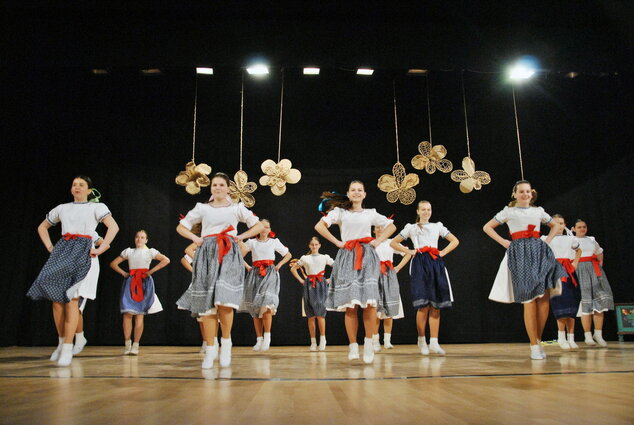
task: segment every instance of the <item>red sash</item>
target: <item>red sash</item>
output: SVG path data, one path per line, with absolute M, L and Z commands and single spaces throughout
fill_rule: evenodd
M 363 262 L 363 249 L 362 244 L 367 244 L 373 241 L 375 238 L 369 237 L 364 238 L 346 241 L 343 248 L 349 250 L 355 250 L 355 255 L 354 270 L 361 270 Z
M 216 234 L 210 234 L 203 237 L 216 237 L 218 246 L 218 260 L 219 264 L 222 264 L 223 258 L 230 251 L 231 247 L 231 236 L 227 235 L 228 232 L 235 230 L 233 226 L 229 225 L 228 227 L 221 232 Z
M 386 261 L 381 261 L 380 264 L 380 270 L 381 274 L 385 275 L 387 274 L 387 270 L 389 269 L 393 270 L 394 268 L 392 261 L 388 260 Z
M 530 238 L 539 238 L 540 236 L 540 232 L 534 230 L 536 226 L 532 224 L 529 224 L 527 230 L 511 233 L 511 236 L 512 240 Z
M 593 265 L 595 272 L 596 276 L 599 277 L 601 276 L 601 272 L 600 265 L 598 258 L 596 254 L 591 255 L 593 256 L 581 257 L 579 261 L 582 262 L 586 262 L 591 261 Z
M 307 275 L 307 279 L 312 283 L 312 287 L 315 288 L 316 288 L 317 281 L 322 282 L 324 278 L 325 272 L 325 270 L 323 270 L 317 274 L 311 275 Z
M 427 252 L 432 258 L 432 259 L 436 260 L 439 256 L 440 251 L 436 248 L 428 246 L 427 246 L 417 249 L 417 252 L 423 253 Z
M 92 239 L 92 237 L 88 235 L 76 234 L 67 233 L 63 235 L 62 236 L 64 240 L 69 240 L 71 239 L 74 240 L 78 238 L 79 237 L 83 238 Z
M 142 283 L 143 279 L 147 277 L 146 273 L 149 269 L 146 268 L 142 269 L 132 269 L 128 272 L 132 279 L 130 286 L 130 290 L 131 296 L 134 301 L 139 302 L 143 301 L 144 295 Z
M 274 260 L 260 260 L 258 261 L 254 261 L 253 263 L 253 267 L 255 268 L 259 268 L 259 273 L 262 277 L 266 276 L 266 267 L 274 265 Z
M 557 258 L 556 260 L 563 266 L 567 273 L 571 276 L 573 285 L 576 287 L 578 286 L 578 282 L 576 280 L 574 276 L 575 269 L 573 265 L 571 260 L 568 258 Z M 560 279 L 563 283 L 568 281 L 568 277 L 564 277 Z

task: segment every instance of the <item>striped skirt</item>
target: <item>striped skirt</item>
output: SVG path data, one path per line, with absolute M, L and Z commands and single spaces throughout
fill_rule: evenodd
M 328 286 L 325 277 L 321 281 L 317 280 L 314 289 L 311 281 L 307 278 L 304 283 L 303 289 L 304 309 L 306 317 L 326 317 L 326 301 L 328 293 Z
M 379 297 L 378 282 L 380 271 L 380 261 L 373 246 L 366 244 L 362 244 L 363 252 L 363 262 L 361 270 L 354 270 L 355 250 L 339 249 L 333 267 L 331 278 L 331 283 L 328 288 L 328 296 L 326 302 L 326 309 L 336 311 L 344 311 L 357 305 L 363 308 L 377 306 Z
M 385 274 L 380 274 L 378 282 L 379 294 L 379 298 L 377 310 L 377 314 L 380 319 L 396 317 L 399 313 L 400 298 L 399 285 L 396 273 L 393 269 L 387 268 Z
M 276 314 L 279 303 L 280 277 L 278 271 L 275 270 L 275 266 L 271 265 L 266 267 L 266 276 L 261 276 L 259 267 L 253 267 L 251 271 L 247 274 L 244 285 L 243 300 L 238 311 L 248 313 L 254 318 L 260 318 L 267 310 L 271 310 L 272 314 Z
M 578 281 L 581 289 L 581 313 L 586 315 L 596 312 L 603 312 L 609 310 L 614 310 L 614 303 L 612 291 L 606 275 L 602 267 L 600 267 L 601 277 L 596 275 L 592 262 L 580 262 L 576 271 L 578 277 Z

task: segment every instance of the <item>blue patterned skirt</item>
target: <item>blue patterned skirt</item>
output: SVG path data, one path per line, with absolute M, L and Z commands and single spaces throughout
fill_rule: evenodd
M 399 315 L 400 297 L 399 284 L 396 273 L 393 269 L 386 268 L 386 274 L 380 274 L 378 282 L 379 292 L 379 298 L 377 312 L 381 318 L 391 318 Z
M 144 296 L 142 300 L 138 302 L 133 299 L 130 288 L 133 278 L 131 275 L 124 280 L 121 291 L 120 308 L 121 313 L 139 314 L 142 315 L 148 314 L 155 301 L 155 285 L 152 276 L 148 276 L 142 280 L 143 296 Z
M 572 318 L 576 317 L 578 311 L 581 298 L 580 285 L 575 286 L 572 280 L 574 275 L 575 280 L 578 282 L 578 280 L 575 272 L 571 276 L 569 273 L 567 281 L 562 281 L 562 291 L 561 295 L 553 297 L 550 300 L 552 311 L 556 319 L 567 318 Z
M 410 265 L 410 273 L 411 291 L 413 307 L 418 308 L 425 307 L 429 305 L 437 309 L 445 309 L 452 307 L 452 294 L 448 274 L 445 267 L 443 259 L 439 257 L 435 259 L 427 252 L 417 252 Z
M 600 265 L 601 276 L 597 276 L 593 266 L 592 262 L 580 262 L 576 271 L 581 291 L 581 306 L 582 314 L 591 314 L 595 312 L 603 312 L 609 310 L 614 310 L 614 303 L 612 291 L 606 275 L 602 267 Z
M 279 304 L 280 279 L 278 271 L 275 270 L 275 266 L 271 265 L 266 267 L 266 272 L 265 276 L 261 276 L 259 267 L 253 267 L 246 277 L 244 285 L 243 300 L 238 311 L 248 313 L 254 318 L 261 318 L 263 314 L 270 309 L 272 314 L 276 314 L 277 308 Z
M 326 301 L 328 293 L 328 287 L 325 276 L 321 281 L 317 280 L 313 289 L 312 282 L 307 278 L 304 283 L 303 289 L 304 309 L 307 318 L 316 317 L 325 317 L 327 312 L 326 307 Z
M 47 261 L 36 279 L 28 291 L 26 295 L 33 299 L 46 299 L 53 302 L 68 303 L 70 299 L 67 292 L 86 277 L 91 267 L 90 249 L 92 248 L 92 240 L 87 238 L 77 237 L 79 238 L 66 240 L 62 238 L 56 243 Z
M 362 308 L 377 306 L 379 297 L 378 282 L 380 271 L 380 261 L 373 246 L 367 244 L 362 244 L 363 252 L 362 270 L 354 270 L 355 250 L 350 250 L 343 248 L 339 250 L 332 267 L 331 282 L 328 288 L 328 296 L 326 302 L 326 309 L 334 311 L 344 311 L 348 308 L 358 305 Z

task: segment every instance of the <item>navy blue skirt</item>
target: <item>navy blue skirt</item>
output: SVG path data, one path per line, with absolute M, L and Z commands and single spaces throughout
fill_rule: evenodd
M 429 305 L 438 309 L 445 309 L 452 306 L 450 285 L 443 259 L 440 257 L 434 260 L 429 253 L 422 253 L 418 252 L 414 257 L 410 266 L 412 303 L 415 308 L 425 307 Z
M 305 313 L 308 318 L 315 317 L 325 317 L 327 312 L 326 307 L 326 301 L 328 293 L 328 287 L 325 276 L 321 281 L 317 280 L 314 289 L 311 281 L 307 278 L 304 283 L 303 289 L 304 307 Z
M 552 311 L 556 319 L 565 318 L 575 318 L 577 314 L 581 300 L 581 291 L 579 285 L 575 286 L 572 282 L 572 276 L 573 276 L 578 283 L 578 280 L 575 273 L 568 275 L 568 278 L 566 282 L 562 282 L 562 291 L 561 295 L 553 297 L 550 300 Z
M 138 302 L 133 299 L 130 288 L 133 278 L 131 275 L 124 280 L 121 291 L 120 307 L 121 313 L 140 314 L 147 314 L 154 302 L 155 294 L 155 285 L 152 276 L 148 276 L 142 280 L 142 285 L 144 298 Z

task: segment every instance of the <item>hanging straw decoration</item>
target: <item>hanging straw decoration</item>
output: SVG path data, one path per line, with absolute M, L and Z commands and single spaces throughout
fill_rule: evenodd
M 470 156 L 470 144 L 468 128 L 467 111 L 465 90 L 464 83 L 464 70 L 461 76 L 463 101 L 465 121 L 467 148 L 467 157 L 463 157 L 462 164 L 463 169 L 453 171 L 451 175 L 452 180 L 460 183 L 460 191 L 464 193 L 470 193 L 473 189 L 480 190 L 482 186 L 490 183 L 491 181 L 490 175 L 486 172 L 482 171 L 476 171 L 474 162 Z
M 389 203 L 394 203 L 398 201 L 405 205 L 410 205 L 416 200 L 416 191 L 412 188 L 419 184 L 419 178 L 417 174 L 413 173 L 407 174 L 404 165 L 400 163 L 399 150 L 398 130 L 397 109 L 396 101 L 395 82 L 393 82 L 394 121 L 395 125 L 395 133 L 397 161 L 392 168 L 393 175 L 385 174 L 378 179 L 378 188 L 382 191 L 387 193 L 386 197 Z
M 518 117 L 514 84 L 511 85 L 512 89 L 513 98 L 514 112 L 515 122 L 518 147 L 519 161 L 520 165 L 521 179 L 524 180 L 524 173 L 522 157 L 522 152 L 521 145 L 519 128 L 518 121 Z
M 240 152 L 240 166 L 239 171 L 235 173 L 233 181 L 230 181 L 229 194 L 231 198 L 234 202 L 242 202 L 245 206 L 249 208 L 254 206 L 256 201 L 252 194 L 257 188 L 257 184 L 253 182 L 249 182 L 247 173 L 243 169 L 243 126 L 244 104 L 244 75 L 242 75 L 240 117 L 240 136 L 239 140 Z
M 197 111 L 197 94 L 198 78 L 196 75 L 195 86 L 194 113 L 193 126 L 192 153 L 192 160 L 185 165 L 185 170 L 180 172 L 175 179 L 176 184 L 184 186 L 187 193 L 194 195 L 200 193 L 202 187 L 206 187 L 210 185 L 210 180 L 208 176 L 211 173 L 212 169 L 209 165 L 202 163 L 197 165 L 195 162 L 196 127 Z
M 282 84 L 281 91 L 280 112 L 277 163 L 269 159 L 265 160 L 261 165 L 262 170 L 265 175 L 259 178 L 259 183 L 263 186 L 270 186 L 272 193 L 277 196 L 283 195 L 286 190 L 286 183 L 295 184 L 299 182 L 301 178 L 301 173 L 299 170 L 292 168 L 292 164 L 290 160 L 286 159 L 281 159 L 282 126 L 283 120 L 284 79 L 284 73 L 282 69 Z
M 432 146 L 432 140 L 431 117 L 430 106 L 429 79 L 426 74 L 427 100 L 427 106 L 429 130 L 429 141 L 422 141 L 418 146 L 419 155 L 414 156 L 411 161 L 412 166 L 416 169 L 420 170 L 425 169 L 428 174 L 432 174 L 437 170 L 446 173 L 450 172 L 453 168 L 452 162 L 446 159 L 444 159 L 447 154 L 446 148 L 442 145 Z

